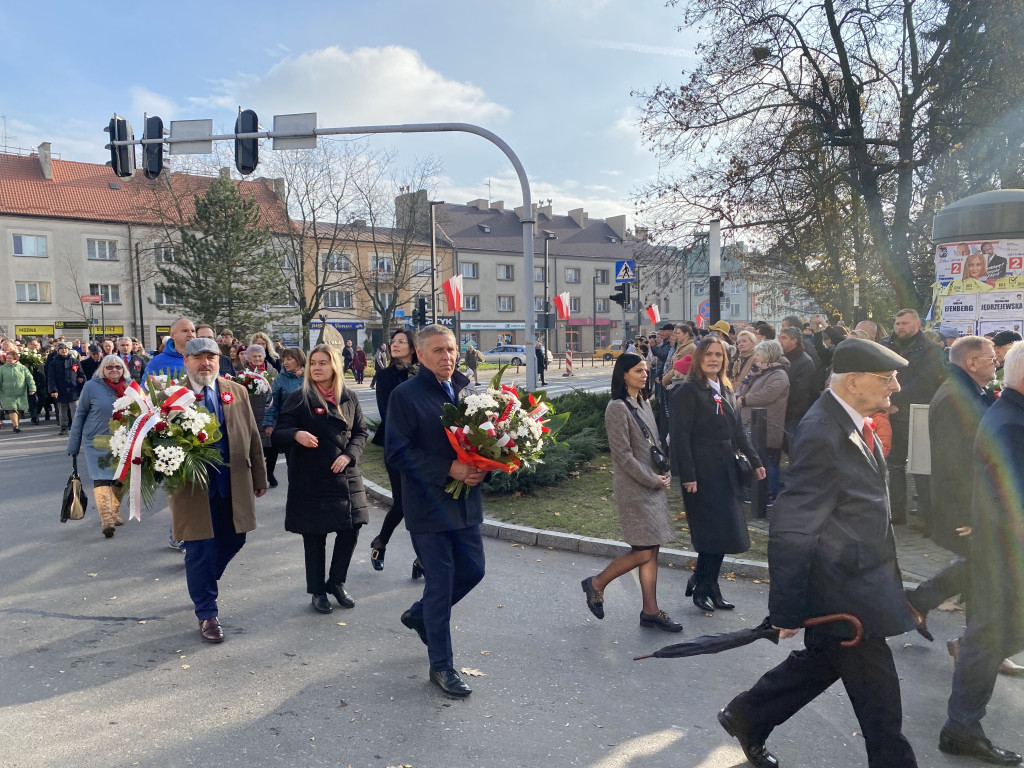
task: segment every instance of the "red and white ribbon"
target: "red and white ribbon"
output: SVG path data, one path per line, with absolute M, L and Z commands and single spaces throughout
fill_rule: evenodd
M 722 404 L 722 398 L 720 394 L 714 394 L 714 400 L 716 403 L 716 413 L 720 415 L 723 413 Z

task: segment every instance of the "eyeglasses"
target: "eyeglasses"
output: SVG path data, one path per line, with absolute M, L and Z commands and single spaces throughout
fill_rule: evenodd
M 979 355 L 968 358 L 968 359 L 973 360 L 982 360 L 998 364 L 998 358 L 994 356 Z
M 897 381 L 898 372 L 895 372 L 888 376 L 871 372 L 862 372 L 869 375 L 885 380 L 887 386 L 891 386 L 893 382 Z

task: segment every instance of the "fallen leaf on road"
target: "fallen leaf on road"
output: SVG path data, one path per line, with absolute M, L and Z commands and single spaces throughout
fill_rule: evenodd
M 475 677 L 480 676 L 486 676 L 484 673 L 476 669 L 470 668 L 463 668 L 459 671 L 464 674 Z
M 185 670 L 190 669 L 190 665 L 186 664 L 182 664 L 184 665 L 181 665 L 181 668 Z
M 95 577 L 99 574 L 95 573 L 87 573 L 86 575 L 89 577 Z

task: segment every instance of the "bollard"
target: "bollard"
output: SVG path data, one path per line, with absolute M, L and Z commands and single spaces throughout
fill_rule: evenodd
M 750 440 L 764 467 L 768 467 L 767 446 L 767 437 L 768 421 L 766 407 L 755 407 L 751 409 L 750 432 Z M 759 519 L 764 519 L 767 515 L 767 505 L 768 485 L 766 476 L 765 480 L 758 481 L 754 480 L 750 489 L 753 515 Z
M 568 377 L 573 375 L 572 370 L 572 354 L 571 349 L 567 348 L 565 353 L 566 371 L 561 375 L 564 377 Z

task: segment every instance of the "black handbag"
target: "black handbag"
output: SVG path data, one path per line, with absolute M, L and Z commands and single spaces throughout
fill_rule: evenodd
M 736 450 L 735 455 L 735 463 L 738 477 L 741 487 L 748 487 L 752 481 L 753 477 L 753 468 L 748 458 L 742 453 Z
M 654 441 L 646 425 L 640 417 L 638 413 L 627 405 L 627 407 L 636 420 L 642 431 L 645 437 L 650 444 L 650 450 L 651 460 L 654 467 L 660 474 L 667 474 L 670 470 L 670 463 L 664 452 L 660 448 Z
M 83 519 L 88 503 L 88 499 L 83 487 L 77 468 L 77 457 L 72 455 L 73 469 L 64 491 L 61 510 L 61 522 L 63 523 L 69 520 L 78 520 Z

